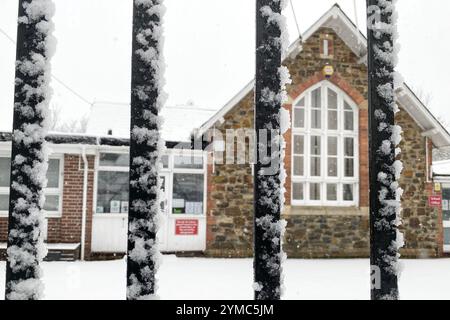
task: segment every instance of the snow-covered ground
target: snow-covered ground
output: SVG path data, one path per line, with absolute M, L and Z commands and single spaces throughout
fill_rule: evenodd
M 165 256 L 159 274 L 159 294 L 162 299 L 203 299 L 207 300 L 224 299 L 252 299 L 252 259 L 223 259 L 177 258 L 173 256 Z M 286 293 L 284 299 L 298 299 L 302 300 L 317 299 L 369 299 L 368 260 L 359 259 L 357 260 L 288 260 L 285 265 L 285 275 Z M 124 260 L 105 262 L 47 262 L 43 264 L 45 275 L 45 299 L 125 299 L 125 274 L 126 266 Z M 401 299 L 450 299 L 450 258 L 440 260 L 403 260 L 405 267 L 400 281 Z M 0 300 L 4 289 L 5 262 L 0 262 Z

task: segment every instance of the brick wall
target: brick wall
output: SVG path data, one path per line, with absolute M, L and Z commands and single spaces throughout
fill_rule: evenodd
M 48 243 L 81 243 L 81 225 L 82 211 L 83 189 L 83 162 L 81 156 L 67 153 L 64 157 L 64 169 L 62 213 L 60 218 L 52 218 L 48 219 L 48 229 L 47 233 Z M 93 171 L 95 158 L 94 156 L 88 156 L 88 160 L 90 171 L 88 177 L 86 238 L 86 256 L 89 257 L 90 253 L 90 247 L 93 199 L 94 173 Z M 4 217 L 0 219 L 0 241 L 6 242 L 7 234 L 7 218 Z
M 59 242 L 64 243 L 77 243 L 81 242 L 82 207 L 83 195 L 84 164 L 81 155 L 76 155 L 66 154 L 64 158 L 65 165 L 64 172 L 63 210 L 63 214 L 60 220 L 60 235 Z M 86 233 L 86 258 L 90 255 L 91 234 L 94 184 L 94 173 L 93 171 L 95 159 L 94 155 L 87 157 L 89 167 L 88 180 L 87 200 Z
M 61 235 L 61 219 L 59 218 L 50 218 L 52 219 L 48 219 L 47 239 L 48 244 L 49 243 L 60 243 Z
M 7 240 L 7 236 L 8 222 L 8 218 L 4 217 L 1 217 L 0 220 L 0 242 L 6 242 Z

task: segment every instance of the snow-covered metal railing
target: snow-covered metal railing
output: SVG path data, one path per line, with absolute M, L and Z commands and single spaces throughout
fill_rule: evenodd
M 130 165 L 129 212 L 127 270 L 127 299 L 131 300 L 155 298 L 156 284 L 155 274 L 158 267 L 160 254 L 157 245 L 156 235 L 158 230 L 158 221 L 161 209 L 159 198 L 160 187 L 159 182 L 159 160 L 164 145 L 160 136 L 160 128 L 161 124 L 159 112 L 164 103 L 164 94 L 162 88 L 164 84 L 164 63 L 162 55 L 163 44 L 162 21 L 165 10 L 162 0 L 133 0 L 133 23 L 131 109 Z
M 255 117 L 256 145 L 256 162 L 254 166 L 254 287 L 256 300 L 273 300 L 280 299 L 282 294 L 282 262 L 285 258 L 281 245 L 285 224 L 281 218 L 284 202 L 284 183 L 286 175 L 283 164 L 285 143 L 283 139 L 283 135 L 289 126 L 289 114 L 282 107 L 286 97 L 285 86 L 290 81 L 289 74 L 286 68 L 282 66 L 282 57 L 287 47 L 286 21 L 281 12 L 287 3 L 282 0 L 257 0 L 256 11 L 257 30 L 256 35 Z
M 53 24 L 51 20 L 54 12 L 54 6 L 51 0 L 20 0 L 19 3 L 15 85 L 15 93 L 11 160 L 10 201 L 7 256 L 6 289 L 6 300 L 33 300 L 42 298 L 43 292 L 40 263 L 46 254 L 46 248 L 44 244 L 44 214 L 42 209 L 45 199 L 43 190 L 47 183 L 46 175 L 48 164 L 48 158 L 45 139 L 47 132 L 46 120 L 51 92 L 49 85 L 50 81 L 50 59 L 54 51 Z
M 402 162 L 396 159 L 401 150 L 397 147 L 401 140 L 401 128 L 395 124 L 395 115 L 398 111 L 394 96 L 395 85 L 398 80 L 394 69 L 397 62 L 396 23 L 395 0 L 367 0 L 368 24 L 368 58 L 369 80 L 369 117 L 370 179 L 370 225 L 371 269 L 374 274 L 371 295 L 373 300 L 395 300 L 399 298 L 398 282 L 399 272 L 399 250 L 403 245 L 403 235 L 399 232 L 401 204 L 400 200 L 402 192 L 398 182 L 402 169 Z

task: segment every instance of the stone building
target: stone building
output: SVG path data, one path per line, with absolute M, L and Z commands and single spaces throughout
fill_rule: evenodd
M 336 5 L 327 12 L 290 47 L 284 62 L 291 74 L 292 84 L 287 87 L 289 101 L 283 106 L 291 115 L 291 128 L 285 135 L 286 147 L 285 167 L 287 171 L 284 218 L 288 222 L 283 246 L 289 257 L 304 258 L 338 258 L 367 257 L 369 253 L 369 227 L 367 59 L 366 40 L 340 8 Z M 167 115 L 162 137 L 169 141 L 161 165 L 162 211 L 161 228 L 158 236 L 161 252 L 192 252 L 214 257 L 250 257 L 253 253 L 253 175 L 249 148 L 254 116 L 253 80 L 212 117 L 189 109 L 178 109 Z M 122 257 L 126 250 L 127 234 L 130 109 L 126 106 L 96 105 L 90 118 L 87 135 L 50 134 L 47 139 L 53 152 L 50 157 L 45 210 L 47 225 L 45 235 L 50 251 L 49 259 L 72 260 Z M 403 84 L 396 91 L 397 103 L 400 109 L 396 119 L 403 129 L 402 152 L 400 156 L 405 168 L 400 182 L 403 189 L 403 229 L 406 244 L 401 254 L 408 257 L 440 257 L 450 250 L 450 170 L 437 177 L 432 174 L 432 151 L 450 146 L 450 135 L 407 86 Z M 9 175 L 12 134 L 0 132 L 0 259 L 6 247 L 9 201 Z M 202 143 L 189 143 L 189 135 L 195 127 L 194 141 L 203 140 L 212 132 L 232 132 L 232 141 L 216 139 L 207 149 Z M 235 159 L 235 148 L 244 151 L 244 158 Z M 223 162 L 218 161 L 230 147 Z
M 308 258 L 334 258 L 367 257 L 369 253 L 369 235 L 368 106 L 367 93 L 368 89 L 366 40 L 340 8 L 336 5 L 317 21 L 305 34 L 302 39 L 293 44 L 284 63 L 290 71 L 292 82 L 287 89 L 289 100 L 284 107 L 291 115 L 291 129 L 284 135 L 287 143 L 285 165 L 288 175 L 286 186 L 286 207 L 283 215 L 288 224 L 285 237 L 284 248 L 289 257 Z M 402 252 L 403 256 L 414 257 L 438 257 L 444 255 L 443 232 L 450 233 L 450 229 L 443 229 L 442 211 L 439 206 L 430 205 L 430 197 L 440 197 L 440 189 L 434 185 L 430 169 L 433 149 L 448 146 L 450 142 L 449 134 L 412 92 L 408 85 L 404 84 L 396 90 L 397 103 L 401 111 L 396 115 L 396 120 L 403 128 L 402 152 L 400 157 L 405 167 L 400 183 L 405 192 L 403 196 L 403 229 L 406 244 Z M 253 173 L 250 164 L 215 164 L 208 169 L 207 253 L 211 256 L 252 256 Z M 212 128 L 221 132 L 233 129 L 253 128 L 253 81 L 198 130 L 200 135 Z M 332 73 L 325 76 L 324 68 Z

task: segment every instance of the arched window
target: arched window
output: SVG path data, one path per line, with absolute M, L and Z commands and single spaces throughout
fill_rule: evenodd
M 358 142 L 358 110 L 354 102 L 341 90 L 326 80 L 308 90 L 293 103 L 292 142 L 292 205 L 323 206 L 358 206 L 359 191 L 358 184 L 359 179 Z

